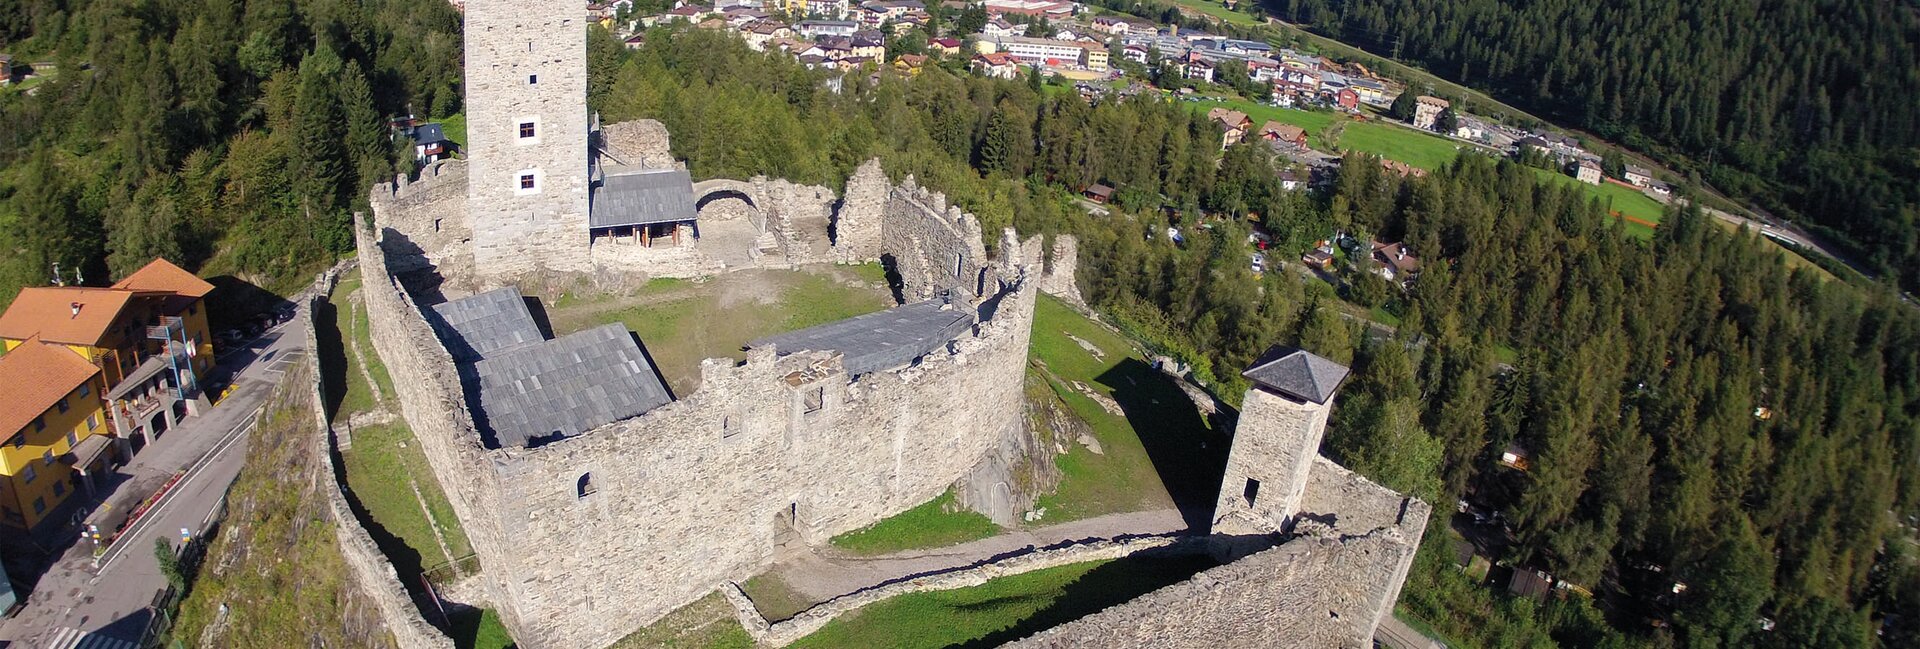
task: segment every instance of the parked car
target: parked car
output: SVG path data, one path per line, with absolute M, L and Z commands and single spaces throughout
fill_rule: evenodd
M 220 331 L 216 336 L 221 340 L 230 343 L 237 343 L 243 339 L 245 335 L 240 329 L 234 328 Z

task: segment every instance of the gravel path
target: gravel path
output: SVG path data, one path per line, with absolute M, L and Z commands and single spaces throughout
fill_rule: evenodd
M 1174 533 L 1188 527 L 1176 508 L 1152 511 L 1119 513 L 1039 528 L 1018 530 L 990 538 L 947 547 L 906 551 L 894 554 L 870 557 L 853 556 L 827 546 L 777 564 L 768 572 L 778 577 L 796 592 L 815 603 L 870 587 L 922 574 L 967 566 L 1023 551 L 1031 547 L 1044 547 L 1064 542 L 1132 535 Z

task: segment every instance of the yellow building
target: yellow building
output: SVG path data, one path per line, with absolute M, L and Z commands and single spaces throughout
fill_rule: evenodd
M 105 384 L 100 369 L 64 345 L 30 339 L 11 344 L 12 350 L 0 358 L 0 385 L 6 386 L 4 407 L 0 407 L 0 433 L 8 435 L 0 445 L 0 522 L 12 527 L 32 529 L 77 491 L 92 492 L 92 476 L 102 469 L 112 450 L 104 408 Z
M 215 359 L 204 301 L 213 286 L 165 260 L 157 260 L 110 287 L 34 287 L 23 289 L 0 317 L 0 364 L 6 378 L 0 380 L 0 434 L 13 433 L 0 464 L 8 492 L 0 500 L 7 523 L 28 528 L 72 493 L 73 485 L 91 482 L 72 478 L 74 473 L 89 475 L 115 436 L 123 453 L 132 451 L 134 442 L 143 444 L 209 404 L 199 385 Z M 42 375 L 62 377 L 41 394 Z M 89 445 L 84 439 L 97 433 L 102 439 Z

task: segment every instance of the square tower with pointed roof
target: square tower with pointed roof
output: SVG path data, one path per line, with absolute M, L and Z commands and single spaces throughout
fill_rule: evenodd
M 1298 511 L 1331 409 L 1333 395 L 1350 371 L 1344 366 L 1296 347 L 1275 346 L 1262 355 L 1243 375 L 1253 383 L 1244 398 L 1212 522 L 1213 535 L 1260 535 L 1286 531 L 1292 516 Z

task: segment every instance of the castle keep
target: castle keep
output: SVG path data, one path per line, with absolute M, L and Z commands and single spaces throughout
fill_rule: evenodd
M 976 218 L 908 178 L 896 184 L 872 160 L 853 174 L 841 198 L 829 189 L 761 178 L 694 182 L 670 156 L 664 128 L 646 121 L 597 127 L 585 112 L 584 28 L 576 8 L 500 0 L 471 0 L 466 7 L 470 160 L 442 162 L 372 192 L 373 217 L 355 228 L 372 342 L 390 372 L 402 413 L 465 527 L 482 567 L 475 596 L 498 611 L 522 648 L 603 647 L 695 599 L 761 572 L 782 557 L 922 504 L 951 488 L 1003 524 L 1021 508 L 1006 458 L 1032 443 L 1022 390 L 1037 292 L 1078 303 L 1071 237 L 1058 238 L 1049 271 L 1040 239 L 984 231 Z M 1252 380 L 1214 521 L 1215 556 L 1238 560 L 1099 615 L 1025 640 L 1029 646 L 1191 646 L 1195 637 L 1266 646 L 1364 646 L 1397 593 L 1427 517 L 1426 505 L 1368 482 L 1317 456 L 1317 447 L 1345 368 L 1299 350 L 1275 349 L 1246 375 Z M 880 261 L 897 274 L 900 305 L 882 312 L 755 340 L 742 360 L 707 359 L 693 392 L 672 395 L 629 333 L 617 324 L 548 339 L 519 293 L 563 280 L 618 287 L 641 277 L 695 277 L 744 269 Z

